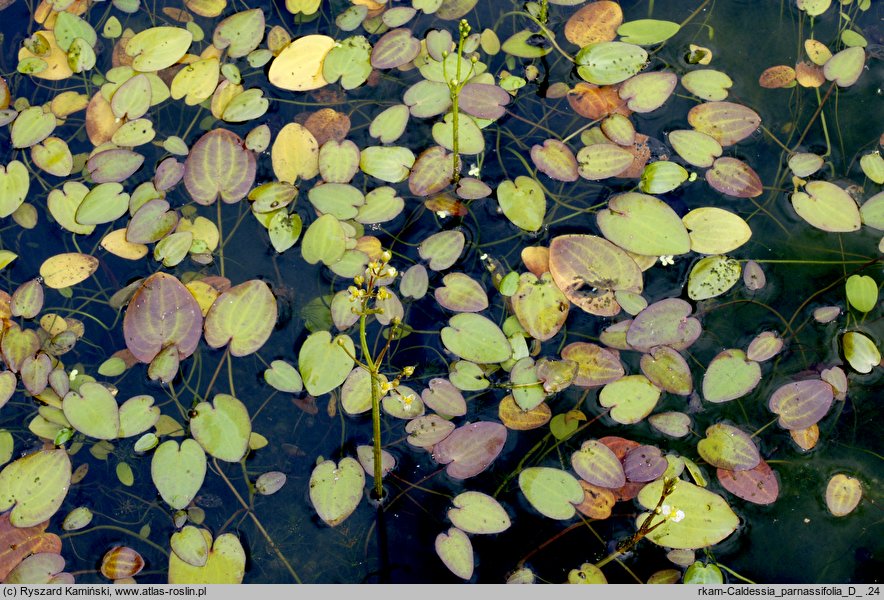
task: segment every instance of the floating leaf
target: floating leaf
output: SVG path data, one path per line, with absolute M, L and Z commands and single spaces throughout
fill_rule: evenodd
M 143 569 L 145 562 L 142 556 L 132 548 L 124 546 L 116 546 L 107 551 L 102 558 L 100 569 L 101 574 L 105 577 L 111 580 L 115 580 L 133 577 Z
M 779 491 L 779 485 L 775 473 L 765 461 L 761 460 L 753 469 L 737 471 L 720 468 L 717 469 L 717 477 L 722 486 L 731 493 L 754 504 L 765 505 L 772 504 L 777 498 Z
M 668 39 L 677 33 L 680 28 L 679 24 L 674 22 L 651 19 L 640 19 L 624 23 L 617 28 L 617 33 L 623 42 L 645 46 L 658 44 Z
M 478 363 L 498 363 L 508 360 L 512 354 L 512 349 L 506 337 L 497 325 L 486 317 L 473 313 L 461 313 L 452 317 L 449 322 L 449 326 L 442 329 L 441 334 L 442 342 L 449 351 L 463 359 Z
M 154 453 L 151 464 L 152 479 L 164 501 L 171 507 L 179 510 L 185 508 L 197 494 L 203 482 L 206 471 L 206 459 L 204 450 L 197 442 L 191 439 L 186 439 L 179 445 L 175 440 L 169 440 L 159 445 Z
M 825 499 L 827 507 L 831 514 L 836 517 L 840 517 L 845 516 L 852 512 L 858 505 L 862 497 L 862 486 L 859 480 L 841 473 L 831 477 L 827 485 L 825 493 Z
M 125 47 L 125 51 L 132 59 L 132 67 L 142 72 L 150 72 L 162 70 L 174 64 L 184 56 L 190 46 L 193 39 L 192 33 L 185 29 L 174 27 L 161 26 L 149 28 L 141 31 L 129 39 Z
M 264 34 L 265 22 L 263 10 L 256 8 L 235 13 L 219 22 L 214 31 L 212 40 L 213 46 L 222 50 L 226 49 L 228 58 L 235 58 L 244 57 L 257 48 Z
M 623 14 L 619 4 L 615 2 L 606 0 L 590 2 L 571 15 L 565 25 L 564 32 L 566 39 L 573 44 L 582 48 L 593 43 L 613 41 L 617 33 L 617 29 L 623 21 Z
M 602 488 L 613 489 L 618 489 L 626 484 L 626 477 L 620 460 L 609 447 L 597 440 L 588 440 L 583 443 L 578 451 L 574 452 L 571 457 L 571 464 L 574 470 L 584 481 Z
M 267 383 L 279 391 L 296 394 L 302 391 L 303 387 L 303 383 L 300 375 L 296 368 L 283 360 L 275 360 L 270 363 L 270 367 L 264 371 L 264 378 Z
M 346 234 L 339 220 L 330 214 L 321 216 L 308 227 L 301 244 L 302 256 L 307 263 L 314 264 L 321 262 L 327 265 L 332 265 L 342 258 L 346 249 Z
M 504 53 L 521 58 L 539 58 L 548 54 L 551 50 L 551 45 L 545 44 L 537 44 L 536 34 L 530 30 L 526 29 L 517 32 L 503 42 L 501 48 Z
M 23 203 L 27 195 L 29 188 L 29 177 L 27 168 L 20 161 L 14 160 L 8 163 L 5 167 L 0 166 L 0 218 L 4 218 L 13 214 Z
M 748 360 L 742 350 L 732 349 L 723 351 L 716 356 L 708 366 L 703 379 L 703 396 L 708 402 L 720 403 L 729 401 L 744 396 L 753 390 L 759 383 L 761 376 L 760 365 L 753 360 Z
M 733 471 L 743 471 L 754 468 L 761 459 L 757 448 L 749 436 L 738 428 L 721 423 L 707 427 L 705 438 L 698 443 L 697 449 L 701 457 L 708 463 L 716 467 Z
M 10 135 L 13 148 L 29 148 L 45 140 L 54 130 L 56 126 L 56 116 L 39 105 L 23 109 L 17 116 L 10 129 Z
M 642 372 L 650 381 L 663 390 L 677 395 L 688 396 L 693 392 L 693 385 L 690 368 L 684 358 L 678 352 L 667 346 L 659 346 L 651 349 L 648 353 L 643 354 L 640 360 L 640 365 Z
M 703 300 L 721 295 L 729 290 L 739 281 L 741 273 L 740 264 L 737 260 L 721 255 L 702 258 L 694 265 L 689 275 L 687 288 L 689 297 L 693 300 Z
M 623 467 L 627 480 L 631 482 L 643 483 L 655 480 L 662 476 L 666 470 L 668 465 L 667 459 L 663 456 L 659 448 L 647 445 L 640 445 L 629 450 L 623 460 Z
M 497 192 L 497 198 L 504 215 L 514 224 L 522 229 L 529 231 L 538 231 L 542 225 L 546 210 L 546 199 L 542 188 L 536 180 L 525 176 L 517 176 L 515 181 L 505 180 L 498 185 Z
M 24 560 L 30 555 L 49 554 L 57 554 L 61 552 L 61 539 L 56 535 L 45 531 L 49 524 L 48 520 L 30 527 L 18 527 L 10 524 L 10 513 L 0 516 L 0 546 L 3 550 L 0 554 L 0 580 L 7 584 L 13 583 L 9 580 L 9 574 Z
M 71 477 L 71 463 L 66 450 L 62 449 L 40 450 L 26 455 L 5 466 L 0 475 L 0 512 L 11 510 L 8 516 L 10 523 L 16 527 L 26 528 L 35 526 L 49 519 L 60 507 L 69 489 Z
M 568 572 L 567 582 L 570 584 L 606 584 L 607 580 L 600 568 L 591 563 L 583 563 L 579 569 L 573 569 Z
M 777 354 L 782 350 L 784 344 L 783 339 L 773 332 L 768 331 L 760 334 L 753 339 L 746 351 L 746 356 L 753 361 L 762 362 L 771 358 Z
M 873 368 L 881 363 L 881 355 L 875 343 L 867 336 L 859 332 L 849 331 L 842 336 L 841 341 L 844 355 L 851 367 L 858 372 L 863 373 L 869 373 Z
M 474 558 L 472 545 L 467 535 L 460 529 L 453 527 L 446 533 L 440 533 L 436 538 L 434 546 L 437 554 L 449 570 L 462 579 L 468 580 L 472 577 L 474 569 Z
M 856 274 L 852 274 L 847 280 L 845 286 L 848 301 L 853 307 L 861 312 L 866 313 L 874 309 L 878 302 L 878 287 L 874 279 L 868 276 L 863 276 Z
M 65 416 L 72 426 L 83 434 L 97 439 L 110 440 L 118 437 L 120 429 L 120 423 L 118 406 L 114 397 L 105 386 L 95 382 L 86 382 L 79 386 L 78 391 L 70 391 L 64 396 L 63 407 Z
M 357 507 L 362 497 L 365 480 L 364 470 L 355 459 L 346 456 L 337 464 L 330 460 L 325 460 L 315 467 L 311 474 L 309 489 L 310 500 L 321 519 L 327 524 L 333 527 L 344 521 Z
M 694 129 L 710 136 L 724 146 L 729 146 L 743 140 L 757 130 L 761 123 L 761 118 L 752 110 L 742 105 L 729 102 L 708 102 L 697 105 L 688 112 L 688 121 Z
M 715 138 L 699 131 L 691 130 L 675 130 L 668 133 L 668 139 L 673 148 L 679 156 L 692 165 L 699 167 L 711 167 L 717 157 L 721 156 L 722 148 Z
M 638 73 L 644 66 L 648 58 L 647 52 L 639 46 L 628 43 L 611 41 L 594 43 L 584 47 L 578 53 L 575 60 L 578 67 L 578 73 L 585 81 L 599 85 L 609 85 L 619 83 Z
M 217 394 L 211 402 L 200 402 L 193 410 L 196 414 L 190 420 L 191 433 L 207 453 L 226 462 L 237 462 L 244 456 L 248 448 L 248 442 L 251 431 L 251 424 L 248 411 L 243 403 L 232 396 L 225 394 Z
M 579 175 L 585 179 L 594 181 L 616 176 L 622 173 L 632 164 L 634 157 L 630 151 L 613 144 L 600 143 L 583 147 L 577 154 L 578 170 Z
M 220 196 L 222 201 L 229 204 L 239 201 L 247 195 L 255 179 L 256 163 L 254 154 L 245 148 L 240 137 L 226 129 L 213 129 L 202 136 L 192 147 L 185 164 L 184 184 L 192 199 L 201 205 L 211 205 Z
M 703 100 L 712 101 L 723 101 L 728 95 L 728 90 L 734 83 L 727 74 L 717 70 L 709 69 L 701 69 L 686 73 L 682 78 L 682 85 L 689 91 Z
M 724 209 L 713 207 L 703 207 L 692 210 L 681 219 L 688 231 L 691 242 L 691 250 L 703 254 L 723 254 L 739 248 L 749 240 L 752 234 L 750 227 L 741 217 Z
M 646 352 L 655 346 L 666 345 L 678 350 L 688 347 L 698 338 L 702 328 L 697 318 L 689 317 L 692 311 L 690 304 L 678 298 L 669 298 L 653 303 L 638 314 L 628 327 L 625 341 L 633 348 Z
M 530 467 L 521 471 L 519 475 L 519 486 L 526 498 L 536 510 L 545 516 L 553 519 L 562 520 L 570 519 L 576 512 L 575 506 L 581 502 L 584 496 L 583 489 L 577 479 L 565 471 L 547 467 Z
M 203 537 L 207 554 L 202 565 L 195 566 L 186 562 L 175 552 L 170 553 L 169 557 L 168 578 L 168 584 L 189 584 L 193 585 L 208 584 L 240 584 L 244 576 L 246 561 L 246 554 L 238 538 L 233 533 L 226 533 L 219 536 L 213 542 L 211 533 L 203 528 L 195 532 Z
M 328 36 L 315 34 L 301 37 L 288 44 L 277 56 L 271 64 L 268 76 L 270 83 L 282 89 L 292 91 L 305 91 L 320 88 L 328 84 L 323 75 L 323 60 L 336 43 L 334 39 Z
M 131 299 L 124 318 L 123 329 L 127 347 L 136 359 L 148 364 L 166 347 L 173 346 L 177 349 L 180 360 L 190 356 L 196 348 L 201 336 L 203 320 L 201 310 L 196 300 L 184 285 L 173 276 L 162 272 L 158 272 L 144 280 Z
M 429 261 L 429 268 L 435 271 L 442 271 L 452 266 L 460 256 L 465 244 L 465 237 L 462 232 L 455 230 L 437 232 L 423 240 L 419 246 L 418 250 L 421 258 Z
M 386 182 L 393 183 L 404 181 L 408 177 L 415 160 L 414 154 L 407 148 L 399 146 L 372 146 L 363 149 L 360 158 L 360 168 L 365 173 Z
M 823 67 L 824 74 L 827 80 L 834 81 L 839 87 L 848 87 L 854 84 L 862 73 L 865 63 L 865 50 L 861 47 L 852 47 L 844 49 L 837 53 L 828 60 Z
M 715 160 L 711 168 L 706 171 L 705 178 L 712 188 L 724 194 L 741 198 L 752 198 L 761 195 L 763 191 L 762 183 L 756 172 L 748 165 L 742 161 L 729 157 L 723 157 Z
M 538 279 L 533 273 L 524 273 L 520 276 L 516 292 L 512 297 L 513 309 L 520 323 L 531 337 L 540 341 L 545 341 L 555 336 L 565 323 L 569 312 L 570 302 L 554 282 L 550 273 L 545 273 Z
M 652 415 L 647 419 L 652 427 L 665 434 L 675 437 L 682 437 L 688 434 L 690 431 L 691 418 L 686 414 L 678 412 L 665 412 Z
M 351 339 L 347 336 L 341 335 L 332 340 L 331 334 L 326 331 L 320 331 L 310 335 L 303 344 L 299 352 L 298 364 L 305 387 L 312 396 L 319 396 L 332 390 L 342 384 L 352 369 L 354 364 L 351 357 L 355 355 L 355 348 Z
M 597 213 L 597 224 L 606 238 L 625 250 L 638 254 L 651 256 L 662 255 L 678 255 L 690 252 L 690 240 L 686 229 L 680 218 L 667 204 L 652 196 L 633 192 L 629 192 L 615 196 L 608 201 L 608 208 Z
M 671 95 L 677 83 L 677 76 L 670 72 L 660 71 L 658 72 L 640 73 L 623 82 L 618 91 L 619 97 L 626 101 L 629 109 L 638 113 L 648 113 L 656 110 L 662 106 Z
M 206 316 L 204 327 L 206 341 L 211 348 L 218 348 L 229 343 L 229 348 L 231 356 L 243 356 L 256 352 L 267 341 L 277 321 L 277 307 L 276 300 L 267 284 L 259 280 L 251 280 L 231 288 L 223 293 L 217 298 Z
M 686 169 L 676 163 L 669 161 L 655 161 L 644 168 L 641 175 L 641 179 L 639 188 L 644 192 L 650 194 L 662 194 L 676 189 L 684 182 L 688 179 L 689 175 Z
M 770 397 L 768 405 L 770 410 L 779 416 L 778 424 L 785 429 L 791 430 L 798 429 L 805 429 L 816 423 L 826 415 L 834 400 L 834 393 L 831 385 L 819 379 L 814 379 L 789 383 L 780 386 Z
M 451 273 L 443 276 L 443 286 L 436 289 L 434 295 L 439 304 L 450 310 L 460 312 L 479 312 L 488 307 L 488 300 L 484 290 L 478 282 L 463 273 Z
M 483 421 L 460 426 L 433 448 L 433 456 L 437 463 L 447 465 L 446 472 L 450 477 L 457 479 L 465 479 L 477 475 L 489 467 L 502 450 L 507 438 L 507 429 L 500 423 Z
M 652 412 L 658 401 L 662 391 L 643 375 L 628 375 L 604 386 L 599 394 L 599 403 L 604 407 L 611 409 L 609 413 L 612 419 L 621 424 L 633 424 L 641 421 Z
M 447 516 L 454 525 L 463 531 L 474 534 L 490 534 L 499 533 L 508 529 L 511 524 L 510 518 L 504 509 L 496 499 L 483 493 L 474 491 L 466 491 L 453 498 L 452 503 L 454 507 L 448 511 Z
M 587 342 L 573 342 L 565 347 L 561 352 L 562 358 L 576 362 L 578 366 L 578 370 L 572 384 L 583 387 L 598 387 L 615 381 L 625 374 L 624 368 L 615 352 Z
M 512 395 L 508 395 L 501 400 L 498 406 L 498 415 L 503 423 L 508 429 L 519 430 L 529 430 L 541 427 L 550 421 L 552 415 L 551 410 L 545 402 L 542 402 L 531 410 L 525 411 L 516 403 Z
M 647 536 L 649 540 L 661 546 L 672 548 L 697 549 L 714 545 L 729 536 L 739 524 L 739 519 L 722 497 L 703 488 L 682 480 L 677 480 L 674 491 L 665 499 L 661 515 L 641 514 L 637 519 L 638 524 L 644 523 L 647 518 L 651 517 L 650 526 L 654 528 Z M 665 484 L 661 479 L 643 487 L 638 496 L 639 502 L 648 510 L 656 507 Z
M 569 300 L 585 311 L 600 316 L 614 316 L 621 308 L 613 298 L 613 291 L 623 290 L 641 293 L 643 285 L 641 271 L 636 263 L 625 251 L 606 240 L 597 236 L 572 234 L 554 237 L 550 244 L 549 266 L 554 282 Z
M 63 253 L 50 257 L 43 262 L 40 268 L 40 275 L 43 279 L 43 283 L 48 287 L 54 289 L 66 288 L 77 284 L 87 279 L 98 269 L 99 262 L 95 257 L 78 253 Z

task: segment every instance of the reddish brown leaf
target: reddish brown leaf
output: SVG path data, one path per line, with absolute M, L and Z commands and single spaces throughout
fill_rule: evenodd
M 23 528 L 14 527 L 10 522 L 8 513 L 0 516 L 0 581 L 5 580 L 8 575 L 23 559 L 32 554 L 40 552 L 61 553 L 61 540 L 57 535 L 44 532 L 49 524 L 48 520 L 35 526 Z

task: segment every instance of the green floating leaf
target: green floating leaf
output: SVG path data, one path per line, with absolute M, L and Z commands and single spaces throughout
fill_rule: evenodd
M 197 585 L 204 584 L 240 584 L 244 576 L 246 563 L 246 554 L 237 536 L 231 533 L 222 534 L 213 542 L 211 533 L 207 530 L 201 529 L 197 532 L 202 535 L 206 549 L 211 548 L 207 553 L 204 564 L 195 566 L 185 561 L 174 550 L 169 556 L 168 583 Z
M 648 58 L 647 52 L 639 46 L 628 43 L 611 41 L 594 43 L 582 48 L 575 58 L 578 66 L 578 73 L 585 81 L 599 85 L 612 85 L 622 82 L 636 74 L 643 68 Z
M 205 565 L 208 559 L 210 542 L 203 536 L 204 530 L 199 529 L 192 525 L 186 525 L 180 530 L 173 533 L 170 539 L 170 546 L 175 556 L 189 565 L 199 567 Z
M 794 192 L 791 196 L 792 205 L 798 215 L 813 226 L 824 231 L 833 232 L 849 232 L 858 230 L 861 225 L 861 218 L 858 206 L 851 196 L 842 188 L 832 183 L 825 181 L 811 181 L 805 185 L 805 191 Z
M 450 571 L 464 580 L 468 580 L 472 577 L 474 569 L 474 558 L 472 545 L 466 533 L 456 527 L 452 527 L 445 533 L 440 533 L 436 538 L 434 546 L 437 554 Z
M 844 334 L 841 339 L 842 346 L 845 357 L 853 369 L 861 373 L 870 373 L 875 366 L 879 366 L 881 362 L 881 354 L 874 341 L 863 333 L 850 331 Z
M 319 517 L 327 524 L 333 527 L 339 524 L 352 514 L 362 498 L 365 481 L 365 472 L 357 460 L 345 456 L 338 464 L 331 460 L 326 460 L 317 465 L 311 473 L 309 485 L 309 497 Z
M 555 336 L 564 324 L 569 313 L 570 303 L 567 298 L 554 282 L 551 273 L 546 272 L 538 279 L 533 273 L 524 273 L 520 275 L 518 287 L 512 298 L 513 309 L 520 323 L 531 337 L 540 341 L 545 341 Z
M 98 439 L 108 440 L 117 438 L 120 430 L 119 410 L 115 398 L 105 386 L 96 382 L 86 382 L 79 386 L 79 391 L 70 391 L 64 396 L 63 405 L 65 416 L 72 426 L 85 435 Z
M 205 452 L 198 442 L 192 439 L 186 439 L 179 445 L 175 440 L 169 440 L 158 446 L 154 453 L 151 463 L 151 473 L 153 482 L 165 502 L 174 509 L 180 510 L 187 507 L 199 491 L 204 481 L 207 466 Z
M 46 521 L 56 513 L 65 498 L 71 482 L 71 463 L 66 450 L 61 448 L 52 450 L 39 450 L 23 457 L 7 465 L 0 473 L 0 513 L 12 509 L 9 515 L 9 521 L 13 526 L 21 528 L 31 527 Z
M 645 513 L 639 516 L 636 521 L 640 526 L 650 516 L 650 527 L 654 528 L 646 537 L 659 546 L 680 549 L 697 549 L 711 546 L 723 540 L 736 530 L 740 520 L 724 499 L 718 495 L 684 480 L 676 480 L 674 491 L 665 498 L 660 515 Z M 650 483 L 641 489 L 638 496 L 639 503 L 647 509 L 656 508 L 662 494 L 664 483 L 662 479 Z
M 668 39 L 677 33 L 680 29 L 680 24 L 669 21 L 650 19 L 640 19 L 638 20 L 626 22 L 619 26 L 616 31 L 623 42 L 645 46 L 655 45 Z
M 694 129 L 713 138 L 722 146 L 728 146 L 743 140 L 757 130 L 761 123 L 761 118 L 756 112 L 742 105 L 734 103 L 714 101 L 700 104 L 692 108 L 688 114 L 688 121 Z
M 749 435 L 737 428 L 723 423 L 717 423 L 706 429 L 706 437 L 699 442 L 697 446 L 698 453 L 708 463 L 715 467 L 732 471 L 743 471 L 751 469 L 758 465 L 761 459 L 759 452 Z
M 725 256 L 717 255 L 703 258 L 694 265 L 689 275 L 687 288 L 689 297 L 693 300 L 703 300 L 721 295 L 729 290 L 739 281 L 742 270 L 739 261 Z
M 604 386 L 599 394 L 599 402 L 603 407 L 610 408 L 610 417 L 621 424 L 633 424 L 641 421 L 652 412 L 658 401 L 662 391 L 656 386 L 644 375 L 628 375 Z
M 606 238 L 623 249 L 636 254 L 652 256 L 685 254 L 690 251 L 690 239 L 683 223 L 674 210 L 664 202 L 652 196 L 633 192 L 629 192 L 615 196 L 609 200 L 608 207 L 597 214 L 597 224 Z
M 683 583 L 687 584 L 706 585 L 724 584 L 724 577 L 719 567 L 714 564 L 704 564 L 697 560 L 687 568 L 684 574 Z
M 231 356 L 244 356 L 255 352 L 264 345 L 275 327 L 277 319 L 277 306 L 276 299 L 267 284 L 260 280 L 251 280 L 230 288 L 221 294 L 214 302 L 206 315 L 204 325 L 206 341 L 211 348 L 218 348 L 228 343 Z
M 333 390 L 344 382 L 354 365 L 355 348 L 352 341 L 348 336 L 340 335 L 333 340 L 330 333 L 326 331 L 319 331 L 312 334 L 306 339 L 299 352 L 298 364 L 305 387 L 312 396 L 319 396 Z
M 752 232 L 748 224 L 739 216 L 726 210 L 715 207 L 702 207 L 690 211 L 681 219 L 688 230 L 691 243 L 691 250 L 703 254 L 723 254 L 732 251 L 746 243 L 751 238 Z
M 451 230 L 436 233 L 423 240 L 418 249 L 420 257 L 424 260 L 428 260 L 430 269 L 437 271 L 442 271 L 452 266 L 460 256 L 465 244 L 465 236 L 461 231 Z
M 540 45 L 531 42 L 539 35 L 530 30 L 523 30 L 514 34 L 504 41 L 500 49 L 507 54 L 521 58 L 537 58 L 547 55 L 552 49 L 552 45 L 547 43 Z
M 27 195 L 29 188 L 29 176 L 28 171 L 24 164 L 16 160 L 12 160 L 4 167 L 0 165 L 0 218 L 4 218 L 13 214 L 23 203 Z
M 546 212 L 546 198 L 542 188 L 538 182 L 532 178 L 525 176 L 517 176 L 515 181 L 505 180 L 499 184 L 496 193 L 501 209 L 506 217 L 516 226 L 527 231 L 537 231 L 541 228 Z
M 452 501 L 454 508 L 450 509 L 447 514 L 450 521 L 458 528 L 468 533 L 479 534 L 490 534 L 499 533 L 508 529 L 511 524 L 509 516 L 505 510 L 496 499 L 483 493 L 474 491 L 467 491 L 456 496 Z
M 149 72 L 158 71 L 173 65 L 185 55 L 193 39 L 193 35 L 186 29 L 162 26 L 145 29 L 138 33 L 129 40 L 124 51 L 132 58 L 132 67 L 142 72 Z
M 547 517 L 558 520 L 567 520 L 574 516 L 576 512 L 575 506 L 583 501 L 584 495 L 583 488 L 574 476 L 563 470 L 546 467 L 530 467 L 521 471 L 519 475 L 519 486 L 526 498 L 537 511 Z
M 861 47 L 850 47 L 842 50 L 834 55 L 827 61 L 823 67 L 823 72 L 826 79 L 830 81 L 834 81 L 839 87 L 848 87 L 854 84 L 859 78 L 863 71 L 865 64 L 865 50 Z
M 593 181 L 617 176 L 631 166 L 635 158 L 630 151 L 614 144 L 604 143 L 590 145 L 580 149 L 576 157 L 580 177 Z
M 477 363 L 489 364 L 504 362 L 512 357 L 512 349 L 509 342 L 504 334 L 496 324 L 484 316 L 473 313 L 460 313 L 450 319 L 449 326 L 442 329 L 441 334 L 442 342 L 449 351 L 463 359 Z
M 405 147 L 395 146 L 372 146 L 363 149 L 360 158 L 360 167 L 363 172 L 368 175 L 390 183 L 398 183 L 408 178 L 411 168 L 414 164 L 415 157 L 412 151 Z
M 743 396 L 755 389 L 761 378 L 761 370 L 758 362 L 746 359 L 746 354 L 741 350 L 736 349 L 724 350 L 716 356 L 708 366 L 703 378 L 702 390 L 704 398 L 709 402 L 720 403 L 729 401 Z
M 207 453 L 226 462 L 238 462 L 246 453 L 251 432 L 251 423 L 248 411 L 244 404 L 232 396 L 225 394 L 216 394 L 212 403 L 202 401 L 192 410 L 197 414 L 190 419 L 191 434 Z
M 841 472 L 831 477 L 827 485 L 825 493 L 825 499 L 827 507 L 832 515 L 836 517 L 842 517 L 847 515 L 853 511 L 858 505 L 862 497 L 862 485 L 858 479 L 846 475 Z
M 689 175 L 686 169 L 676 163 L 669 161 L 655 161 L 646 166 L 642 173 L 639 186 L 642 191 L 649 194 L 662 194 L 673 190 L 677 188 L 688 179 Z
M 728 95 L 728 90 L 733 84 L 732 79 L 725 73 L 717 70 L 709 69 L 701 69 L 686 73 L 682 78 L 682 85 L 689 91 L 703 100 L 712 101 L 723 101 Z
M 861 312 L 866 313 L 872 310 L 877 306 L 878 294 L 878 287 L 873 278 L 868 276 L 863 275 L 853 274 L 847 280 L 845 285 L 848 302 L 855 308 Z
M 275 360 L 270 363 L 270 367 L 264 371 L 264 378 L 267 383 L 279 391 L 295 394 L 301 392 L 303 388 L 303 383 L 300 375 L 297 369 L 292 365 L 282 360 Z

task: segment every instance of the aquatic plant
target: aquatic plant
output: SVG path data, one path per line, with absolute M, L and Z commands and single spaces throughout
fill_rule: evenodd
M 0 539 L 15 550 L 0 556 L 0 581 L 71 582 L 65 560 L 89 561 L 77 574 L 116 581 L 212 582 L 334 580 L 305 548 L 334 539 L 332 558 L 352 581 L 385 567 L 388 537 L 406 528 L 387 521 L 411 500 L 439 531 L 412 543 L 435 553 L 427 580 L 600 583 L 609 580 L 704 583 L 760 578 L 732 545 L 742 519 L 761 521 L 793 486 L 814 490 L 818 521 L 839 519 L 863 531 L 878 495 L 866 455 L 880 461 L 873 425 L 881 376 L 879 288 L 884 172 L 880 132 L 867 132 L 854 94 L 877 59 L 865 31 L 872 3 L 799 0 L 784 4 L 780 25 L 806 60 L 766 67 L 749 81 L 718 42 L 730 3 L 698 0 L 678 23 L 609 1 L 555 0 L 506 4 L 451 0 L 398 3 L 352 0 L 344 10 L 318 0 L 286 0 L 287 18 L 258 7 L 238 11 L 225 0 L 188 0 L 155 13 L 135 0 L 46 0 L 0 6 L 32 27 L 12 34 L 20 48 L 0 80 L 0 121 L 9 149 L 0 162 L 0 266 L 8 293 L 0 290 L 0 466 Z M 496 570 L 475 571 L 483 536 L 496 536 L 514 550 Z M 548 549 L 579 532 L 601 543 L 586 555 L 549 558 Z M 786 49 L 769 39 L 764 61 L 777 62 Z M 94 481 L 103 468 L 116 482 Z M 665 548 L 666 569 L 653 555 Z

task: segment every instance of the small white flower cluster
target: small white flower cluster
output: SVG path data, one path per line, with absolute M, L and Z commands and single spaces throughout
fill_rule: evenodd
M 670 519 L 675 522 L 679 522 L 685 518 L 685 512 L 679 509 L 673 512 L 673 507 L 669 506 L 671 505 L 664 504 L 661 508 L 660 512 L 664 518 Z

